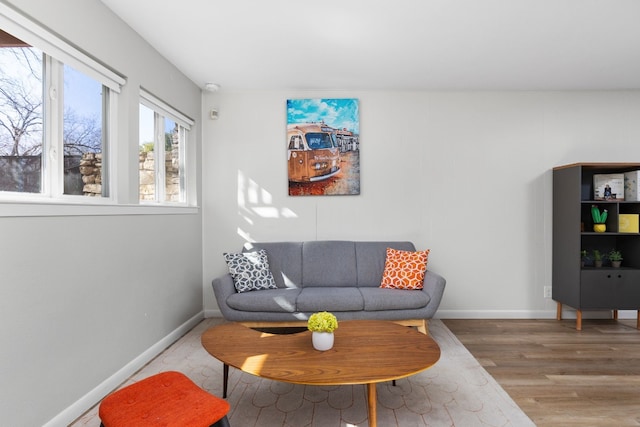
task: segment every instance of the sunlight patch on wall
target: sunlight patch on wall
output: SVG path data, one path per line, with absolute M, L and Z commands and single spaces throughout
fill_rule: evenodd
M 247 243 L 255 240 L 251 238 L 251 233 L 245 228 L 250 228 L 256 225 L 256 221 L 262 219 L 267 220 L 290 219 L 298 218 L 298 214 L 288 207 L 280 206 L 276 206 L 273 195 L 266 189 L 262 187 L 255 181 L 250 178 L 242 170 L 238 170 L 237 179 L 237 194 L 238 214 L 242 219 L 244 226 L 237 227 L 237 234 L 243 238 Z
M 241 237 L 247 242 L 251 242 L 253 241 L 250 237 L 249 233 L 248 233 L 240 228 L 239 226 L 237 229 L 237 234 Z
M 276 207 L 263 206 L 260 206 L 252 208 L 253 212 L 257 214 L 259 217 L 266 218 L 278 218 L 280 217 L 280 213 Z

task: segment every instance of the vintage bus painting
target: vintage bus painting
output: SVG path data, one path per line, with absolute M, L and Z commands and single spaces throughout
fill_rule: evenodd
M 298 182 L 313 182 L 323 180 L 335 175 L 340 172 L 340 150 L 336 138 L 335 129 L 323 123 L 301 123 L 299 124 L 289 124 L 287 128 L 288 152 L 288 169 L 289 181 Z

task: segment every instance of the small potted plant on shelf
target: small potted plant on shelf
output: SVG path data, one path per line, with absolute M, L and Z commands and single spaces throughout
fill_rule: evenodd
M 324 351 L 332 348 L 334 339 L 333 331 L 338 327 L 338 322 L 336 316 L 328 312 L 324 311 L 322 312 L 318 312 L 311 315 L 308 320 L 308 330 L 312 331 L 312 344 L 316 350 Z
M 601 267 L 602 267 L 602 256 L 599 250 L 595 249 L 594 251 L 593 249 L 594 266 L 598 268 Z
M 601 213 L 597 205 L 592 205 L 591 210 L 592 217 L 594 224 L 593 228 L 595 232 L 606 232 L 606 220 L 609 212 L 605 209 Z
M 620 250 L 615 249 L 613 249 L 609 252 L 608 257 L 611 262 L 612 267 L 617 268 L 619 268 L 623 259 L 622 255 Z
M 588 251 L 583 249 L 580 253 L 581 257 L 581 267 L 584 267 L 588 256 Z

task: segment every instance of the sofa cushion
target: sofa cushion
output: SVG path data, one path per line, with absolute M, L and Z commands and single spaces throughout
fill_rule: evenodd
M 297 288 L 302 287 L 302 242 L 258 242 L 254 243 L 246 243 L 242 252 L 253 252 L 262 249 L 266 250 L 272 274 L 278 288 Z
M 380 287 L 383 288 L 408 289 L 423 289 L 424 276 L 427 265 L 429 250 L 421 251 L 402 251 L 387 247 L 386 254 L 385 266 Z
M 307 287 L 305 286 L 298 297 L 296 303 L 297 310 L 303 312 L 307 312 L 328 311 L 332 312 L 349 311 L 359 311 L 364 309 L 364 303 L 362 295 L 357 287 Z
M 404 241 L 391 242 L 377 241 L 360 241 L 355 243 L 358 287 L 380 287 L 382 276 L 384 269 L 386 257 L 386 249 L 390 247 L 395 249 L 407 251 L 415 251 L 415 247 L 412 242 Z
M 364 310 L 369 311 L 400 310 L 419 309 L 427 306 L 430 300 L 430 296 L 425 291 L 392 289 L 388 289 L 376 287 L 364 287 L 359 289 L 362 294 L 364 303 Z
M 257 292 L 249 292 L 232 294 L 227 298 L 226 302 L 228 306 L 236 310 L 255 312 L 273 312 L 292 313 L 296 311 L 296 300 L 301 290 L 290 288 L 288 289 L 274 289 Z
M 276 285 L 270 269 L 266 251 L 261 250 L 256 252 L 240 253 L 225 253 L 223 254 L 228 266 L 228 270 L 233 279 L 237 292 L 246 292 L 256 290 L 271 289 L 275 289 Z
M 303 287 L 353 287 L 357 286 L 357 275 L 355 251 L 355 243 L 352 241 L 311 241 L 303 243 L 302 261 Z

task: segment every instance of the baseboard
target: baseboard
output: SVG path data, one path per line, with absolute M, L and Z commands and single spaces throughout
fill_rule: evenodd
M 612 310 L 583 310 L 582 315 L 582 319 L 612 319 Z M 618 310 L 618 319 L 637 319 L 637 310 Z M 563 319 L 577 319 L 576 310 L 570 307 L 564 306 L 563 305 L 562 316 Z
M 637 319 L 638 315 L 638 311 L 636 310 L 619 310 L 618 313 L 618 318 L 621 319 Z M 583 319 L 584 317 L 584 311 L 583 313 Z
M 44 427 L 52 427 L 67 426 L 99 402 L 146 364 L 171 345 L 200 322 L 205 314 L 201 311 L 188 320 L 148 349 L 100 384 L 76 402 L 61 412 L 55 417 L 45 424 Z
M 555 308 L 554 310 L 453 310 L 439 309 L 434 317 L 444 319 L 507 319 L 511 318 L 516 319 L 532 319 L 555 318 L 556 314 Z
M 552 310 L 442 310 L 438 310 L 434 317 L 444 319 L 556 319 L 556 308 Z M 583 311 L 583 319 L 588 319 L 611 318 L 611 311 L 605 310 L 594 310 L 586 311 Z M 618 315 L 618 319 L 637 319 L 637 312 L 634 310 L 619 310 Z M 576 319 L 576 310 L 567 306 L 563 306 L 563 311 L 562 313 L 563 319 Z
M 221 318 L 223 317 L 222 314 L 219 309 L 208 309 L 204 310 L 204 317 L 207 318 Z

